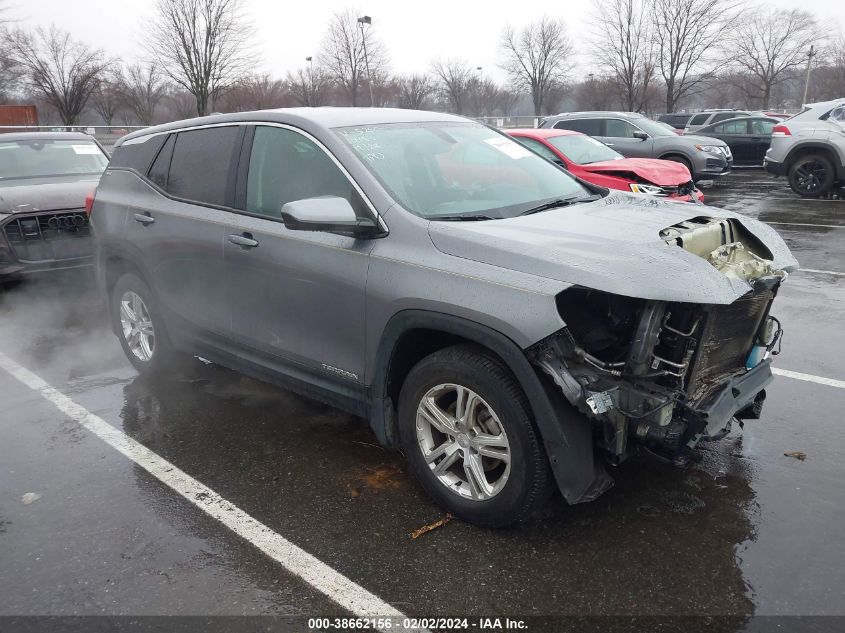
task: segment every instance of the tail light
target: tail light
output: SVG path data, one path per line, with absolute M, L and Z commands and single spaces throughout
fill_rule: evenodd
M 90 217 L 93 208 L 94 198 L 95 200 L 96 187 L 88 193 L 85 198 L 84 208 L 86 215 Z
M 787 126 L 783 125 L 776 125 L 772 130 L 772 136 L 776 136 L 780 137 L 785 136 L 791 136 L 791 133 Z

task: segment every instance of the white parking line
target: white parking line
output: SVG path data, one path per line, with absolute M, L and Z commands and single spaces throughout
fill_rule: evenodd
M 803 381 L 812 382 L 818 384 L 845 389 L 845 381 L 834 379 L 788 370 L 772 367 L 772 374 Z
M 845 276 L 845 272 L 830 271 L 824 270 L 804 268 L 800 268 L 798 272 L 817 273 L 821 274 L 825 274 L 839 276 Z
M 775 225 L 792 226 L 819 227 L 817 228 L 830 228 L 845 229 L 845 225 L 835 225 L 823 224 L 803 223 L 783 222 L 769 221 L 765 222 L 765 224 Z
M 401 629 L 401 621 L 405 616 L 395 608 L 275 532 L 200 482 L 52 387 L 39 377 L 0 352 L 0 367 L 26 386 L 35 391 L 86 429 L 144 469 L 179 495 L 253 545 L 298 577 L 356 616 L 372 618 L 394 618 L 393 630 Z

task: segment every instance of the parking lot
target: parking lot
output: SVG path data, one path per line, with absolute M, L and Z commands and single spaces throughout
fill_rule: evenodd
M 563 630 L 562 616 L 731 616 L 720 620 L 725 630 L 745 630 L 750 616 L 845 616 L 845 469 L 843 465 L 845 389 L 845 199 L 809 200 L 796 197 L 785 184 L 755 170 L 734 174 L 704 189 L 707 203 L 745 213 L 770 224 L 782 234 L 804 269 L 786 282 L 774 310 L 786 329 L 782 353 L 774 363 L 782 373 L 769 390 L 763 418 L 704 448 L 702 462 L 683 472 L 645 458 L 631 459 L 612 471 L 617 485 L 593 504 L 565 507 L 558 497 L 530 525 L 490 532 L 454 520 L 413 540 L 409 534 L 443 516 L 406 473 L 401 455 L 380 448 L 364 421 L 199 360 L 168 380 L 139 379 L 107 326 L 96 292 L 84 278 L 23 284 L 0 295 L 0 393 L 3 435 L 0 449 L 0 615 L 108 615 L 285 616 L 275 626 L 308 631 L 307 617 L 364 615 L 386 607 L 411 617 L 459 616 L 528 618 L 529 631 Z M 813 627 L 837 626 L 836 620 L 816 619 Z M 806 459 L 783 455 L 798 450 Z

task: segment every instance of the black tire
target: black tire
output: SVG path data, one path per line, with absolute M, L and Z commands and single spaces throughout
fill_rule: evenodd
M 818 197 L 826 194 L 831 191 L 835 183 L 835 172 L 833 164 L 826 156 L 819 154 L 810 154 L 799 157 L 789 168 L 788 177 L 790 187 L 795 193 L 804 197 Z
M 168 336 L 154 296 L 148 286 L 142 279 L 131 273 L 127 273 L 119 278 L 112 291 L 110 301 L 110 312 L 113 328 L 128 359 L 140 374 L 150 375 L 171 370 L 176 366 L 176 361 L 183 357 L 175 351 Z M 126 337 L 121 319 L 121 302 L 127 293 L 133 293 L 139 297 L 143 303 L 154 333 L 149 361 L 142 359 L 135 353 Z
M 523 521 L 544 505 L 554 488 L 554 482 L 540 436 L 536 429 L 527 400 L 516 380 L 501 362 L 482 348 L 469 345 L 459 345 L 438 351 L 421 360 L 410 372 L 402 386 L 398 408 L 398 421 L 400 440 L 411 471 L 426 491 L 437 503 L 456 516 L 479 526 L 497 528 Z M 426 460 L 417 438 L 417 411 L 422 399 L 430 390 L 444 383 L 451 383 L 473 390 L 496 415 L 509 443 L 510 470 L 499 491 L 487 499 L 467 498 L 452 490 L 435 475 Z M 461 451 L 474 451 L 465 447 Z
M 682 164 L 687 167 L 688 171 L 690 172 L 691 178 L 694 182 L 698 180 L 693 170 L 692 165 L 690 161 L 684 157 L 680 155 L 670 155 L 664 157 L 664 160 L 668 160 L 674 162 Z

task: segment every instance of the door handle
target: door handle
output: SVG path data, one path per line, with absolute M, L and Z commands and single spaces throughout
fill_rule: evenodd
M 134 214 L 135 221 L 140 223 L 144 225 L 148 225 L 155 222 L 155 218 L 154 218 L 148 214 Z
M 613 147 L 614 145 L 614 143 L 605 143 L 606 146 Z
M 253 248 L 258 246 L 259 242 L 253 238 L 251 233 L 245 233 L 241 234 L 232 234 L 228 236 L 228 241 L 244 248 Z
M 751 140 L 754 141 L 760 141 L 763 139 L 760 137 L 752 137 Z

